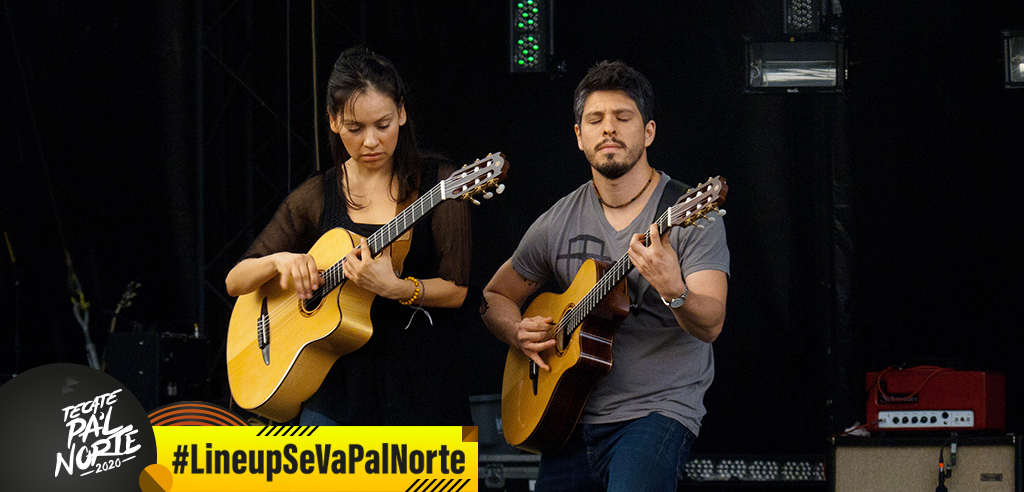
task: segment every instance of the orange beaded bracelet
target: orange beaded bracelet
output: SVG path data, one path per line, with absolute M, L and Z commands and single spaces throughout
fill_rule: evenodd
M 404 301 L 400 301 L 400 304 L 408 306 L 412 304 L 418 300 L 422 295 L 422 285 L 420 281 L 416 278 L 411 276 L 404 279 L 414 281 L 415 286 L 415 290 L 412 296 L 408 299 Z

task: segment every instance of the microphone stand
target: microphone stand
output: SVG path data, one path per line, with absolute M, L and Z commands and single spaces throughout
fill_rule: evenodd
M 68 281 L 68 287 L 72 294 L 71 301 L 73 305 L 73 311 L 76 319 L 82 328 L 84 333 L 86 352 L 89 366 L 97 370 L 102 370 L 100 365 L 95 346 L 91 339 L 89 328 L 89 308 L 90 304 L 85 300 L 85 296 L 80 283 L 73 269 L 70 254 L 65 250 L 66 262 L 69 274 Z

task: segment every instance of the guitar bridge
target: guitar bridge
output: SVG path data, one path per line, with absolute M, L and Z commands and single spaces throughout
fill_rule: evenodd
M 257 342 L 258 346 L 261 350 L 265 365 L 270 365 L 270 350 L 269 317 L 267 305 L 267 297 L 262 300 L 261 313 L 257 321 L 256 328 Z
M 539 367 L 535 361 L 531 360 L 529 370 L 529 375 L 532 382 L 532 389 L 535 397 L 538 393 L 539 371 Z

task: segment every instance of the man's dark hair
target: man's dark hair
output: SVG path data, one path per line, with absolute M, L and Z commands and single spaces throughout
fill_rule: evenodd
M 653 107 L 654 97 L 652 88 L 649 82 L 642 74 L 620 61 L 612 62 L 605 60 L 592 67 L 578 85 L 574 93 L 574 113 L 576 124 L 581 124 L 586 98 L 595 91 L 622 91 L 635 102 L 645 124 L 653 118 Z

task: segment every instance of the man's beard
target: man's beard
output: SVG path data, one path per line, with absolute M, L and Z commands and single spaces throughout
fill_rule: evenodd
M 620 145 L 626 152 L 623 161 L 616 161 L 611 154 L 604 158 L 599 157 L 596 150 L 588 155 L 588 159 L 591 163 L 592 168 L 609 180 L 613 180 L 623 176 L 627 173 L 636 165 L 640 158 L 643 149 L 636 151 L 626 146 L 623 142 L 613 139 L 612 140 Z M 608 142 L 606 141 L 595 146 L 598 148 Z

